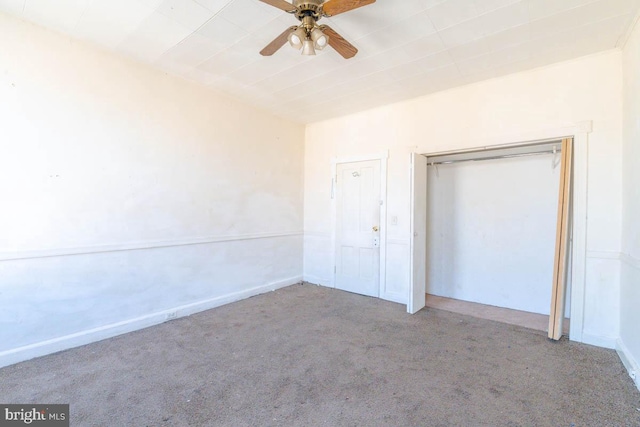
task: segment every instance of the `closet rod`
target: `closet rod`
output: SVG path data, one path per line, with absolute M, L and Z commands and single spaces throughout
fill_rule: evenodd
M 456 160 L 440 161 L 428 162 L 428 166 L 440 165 L 445 164 L 452 164 L 457 163 L 474 161 L 493 160 L 508 158 L 526 157 L 531 156 L 547 154 L 554 154 L 562 152 L 558 149 L 556 150 L 551 150 L 534 152 L 530 153 L 510 154 L 496 156 L 476 158 L 462 159 Z

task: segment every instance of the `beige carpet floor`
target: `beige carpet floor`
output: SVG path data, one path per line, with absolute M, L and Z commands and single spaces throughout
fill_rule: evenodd
M 297 285 L 129 334 L 0 369 L 0 400 L 4 403 L 71 403 L 71 426 L 497 426 L 640 426 L 640 396 L 614 351 L 566 341 L 550 342 L 543 332 L 429 308 L 409 317 L 402 305 L 310 285 Z

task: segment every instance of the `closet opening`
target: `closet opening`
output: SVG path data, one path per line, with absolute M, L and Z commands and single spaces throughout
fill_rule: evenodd
M 558 339 L 568 332 L 570 281 L 569 273 L 572 145 L 573 138 L 556 139 L 427 155 L 426 200 L 426 305 L 546 331 L 551 339 Z

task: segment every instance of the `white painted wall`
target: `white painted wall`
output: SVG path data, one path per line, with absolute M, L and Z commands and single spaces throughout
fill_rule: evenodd
M 163 321 L 167 313 L 187 314 L 302 279 L 303 152 L 304 127 L 243 105 L 211 91 L 5 15 L 0 17 L 0 266 L 0 365 Z
M 620 335 L 619 349 L 627 360 L 627 367 L 636 374 L 636 383 L 640 389 L 640 196 L 640 23 L 636 22 L 635 28 L 623 51 L 623 73 L 624 77 L 623 96 L 623 192 L 622 253 Z
M 613 347 L 619 332 L 619 287 L 621 206 L 622 76 L 620 51 L 611 51 L 458 88 L 344 117 L 309 125 L 306 131 L 305 166 L 305 249 L 304 266 L 305 278 L 313 282 L 331 286 L 333 281 L 331 234 L 330 166 L 332 158 L 375 154 L 389 149 L 387 224 L 383 231 L 388 235 L 386 288 L 382 293 L 383 297 L 406 303 L 409 272 L 409 160 L 411 152 L 427 153 L 552 137 L 581 121 L 593 120 L 593 132 L 589 134 L 588 209 L 588 252 L 583 341 Z M 398 216 L 398 225 L 391 225 L 391 218 Z
M 534 156 L 428 166 L 427 293 L 435 295 L 548 315 L 550 310 L 556 229 L 560 166 L 559 153 Z

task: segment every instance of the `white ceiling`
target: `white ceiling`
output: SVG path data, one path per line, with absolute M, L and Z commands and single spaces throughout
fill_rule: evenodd
M 360 49 L 356 58 L 345 60 L 329 47 L 314 57 L 305 57 L 287 45 L 271 57 L 261 57 L 258 52 L 286 28 L 298 22 L 293 16 L 255 0 L 0 0 L 0 9 L 39 24 L 106 47 L 174 74 L 216 89 L 281 116 L 302 122 L 313 122 L 461 85 L 617 47 L 640 8 L 640 0 L 380 0 L 373 4 L 323 21 Z

